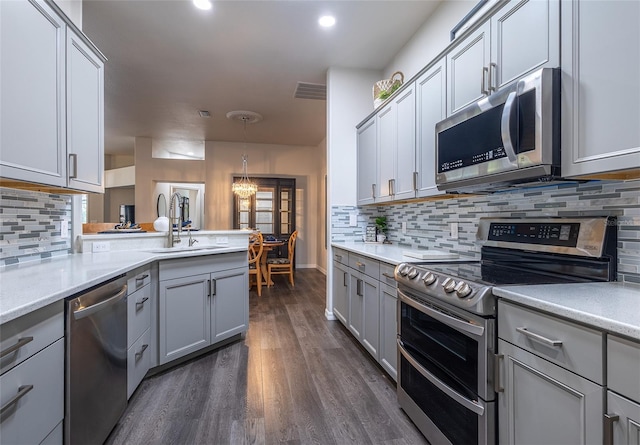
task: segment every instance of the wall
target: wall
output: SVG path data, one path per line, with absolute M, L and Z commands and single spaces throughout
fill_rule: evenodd
M 479 259 L 480 246 L 475 240 L 479 217 L 594 216 L 606 215 L 618 217 L 618 280 L 640 283 L 640 180 L 622 182 L 605 182 L 593 181 L 578 185 L 551 186 L 497 193 L 491 195 L 469 196 L 445 200 L 377 206 L 356 207 L 352 206 L 336 206 L 331 208 L 333 241 L 361 241 L 365 226 L 373 223 L 375 216 L 386 215 L 389 227 L 388 238 L 395 244 L 416 248 L 435 248 L 457 253 L 464 257 Z M 459 240 L 450 239 L 449 225 L 453 222 L 459 223 Z M 349 214 L 358 214 L 358 227 L 349 227 Z M 402 221 L 407 223 L 407 231 L 404 235 L 400 229 Z
M 135 194 L 136 218 L 140 222 L 149 222 L 155 220 L 157 195 L 154 191 L 157 182 L 205 183 L 204 228 L 222 230 L 232 228 L 232 200 L 231 185 L 233 176 L 242 174 L 242 153 L 248 154 L 248 176 L 279 177 L 294 177 L 296 181 L 296 207 L 297 212 L 296 223 L 299 233 L 296 249 L 296 267 L 316 267 L 318 259 L 323 257 L 318 251 L 324 244 L 324 221 L 317 217 L 318 206 L 324 201 L 322 182 L 322 165 L 326 165 L 324 143 L 317 147 L 308 147 L 256 144 L 249 144 L 209 141 L 205 141 L 205 161 L 156 159 L 151 157 L 153 140 L 147 138 L 136 138 L 135 149 L 136 181 Z M 326 263 L 319 266 L 324 268 Z
M 20 263 L 33 260 L 38 260 L 71 253 L 71 200 L 70 196 L 4 188 L 0 188 L 0 266 Z M 70 226 L 64 238 L 60 230 L 62 221 L 66 221 Z
M 53 0 L 60 8 L 71 20 L 78 28 L 78 29 L 82 30 L 82 0 Z

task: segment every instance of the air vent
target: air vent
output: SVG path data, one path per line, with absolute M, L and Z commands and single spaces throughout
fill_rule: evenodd
M 326 85 L 301 82 L 298 82 L 296 90 L 294 96 L 296 98 L 303 99 L 326 100 Z
M 204 118 L 208 118 L 212 116 L 211 115 L 209 111 L 205 110 L 199 110 L 198 112 L 200 116 Z

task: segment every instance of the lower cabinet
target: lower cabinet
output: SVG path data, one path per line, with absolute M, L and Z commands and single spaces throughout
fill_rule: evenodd
M 379 358 L 379 325 L 380 321 L 379 294 L 379 282 L 375 279 L 359 272 L 354 271 L 351 273 L 350 298 L 350 319 L 349 328 L 353 334 L 376 360 Z
M 621 445 L 640 444 L 640 404 L 619 395 L 609 390 L 607 393 L 607 413 L 604 418 L 605 426 L 605 443 L 617 445 Z M 634 372 L 638 373 L 637 368 Z
M 347 266 L 334 262 L 333 267 L 333 315 L 345 325 L 346 325 L 349 318 L 349 272 Z
M 246 252 L 161 261 L 159 267 L 159 361 L 161 365 L 194 352 L 237 334 L 244 332 L 248 329 L 248 269 Z
M 640 342 L 634 341 L 609 334 L 607 338 L 607 376 L 608 380 L 607 407 L 604 417 L 604 428 L 605 432 L 604 443 L 626 445 L 631 444 L 640 445 Z
M 379 363 L 397 382 L 397 287 L 382 283 L 380 285 L 380 336 Z
M 153 349 L 151 334 L 152 310 L 151 272 L 148 267 L 128 273 L 127 320 L 127 398 L 129 399 L 144 377 L 151 366 L 151 356 Z

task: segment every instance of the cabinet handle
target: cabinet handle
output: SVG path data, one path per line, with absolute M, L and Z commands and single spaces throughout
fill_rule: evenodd
M 358 296 L 362 296 L 362 288 L 361 290 L 362 284 L 362 280 L 358 279 L 357 280 L 357 286 L 356 293 Z
M 5 414 L 3 413 L 14 405 L 23 397 L 35 387 L 32 385 L 23 385 L 18 388 L 17 394 L 4 405 L 0 409 L 0 415 Z
M 494 391 L 497 393 L 504 392 L 504 388 L 500 384 L 500 363 L 504 356 L 503 354 L 494 354 Z
M 343 272 L 343 286 L 346 287 L 347 285 L 347 273 L 345 272 Z
M 375 190 L 376 184 L 372 184 L 372 198 L 375 199 Z
M 614 445 L 613 429 L 613 423 L 619 421 L 619 415 L 604 413 L 604 445 Z
M 519 327 L 515 329 L 522 334 L 533 340 L 551 347 L 562 347 L 563 342 L 559 340 L 552 340 L 541 335 L 534 333 L 530 331 L 525 327 Z
M 211 279 L 210 282 L 211 287 L 211 291 L 210 292 L 211 296 L 215 296 L 217 291 L 216 287 L 216 279 Z
M 356 267 L 357 265 L 358 269 L 363 269 L 365 266 L 365 264 L 358 261 L 357 263 L 356 261 Z
M 136 276 L 136 281 L 142 281 L 149 277 L 149 274 L 144 274 L 144 275 L 137 277 Z
M 148 347 L 150 345 L 146 344 L 143 344 L 140 350 L 140 351 L 135 353 L 135 359 L 136 361 L 140 359 L 145 351 Z
M 418 172 L 413 172 L 413 190 L 416 191 L 418 190 Z
M 496 63 L 491 62 L 489 66 L 489 76 L 488 74 L 489 91 L 496 91 L 498 86 L 494 86 L 494 81 L 497 85 L 496 77 L 497 73 L 497 67 Z
M 481 94 L 485 95 L 489 95 L 489 91 L 485 88 L 486 83 L 486 79 L 488 72 L 489 71 L 487 67 L 483 67 L 482 69 L 481 86 Z
M 76 179 L 77 177 L 77 154 L 73 153 L 69 154 L 69 172 L 74 172 L 69 174 L 69 178 L 72 179 Z
M 335 257 L 335 259 L 339 260 L 337 261 L 342 261 L 342 257 L 343 259 L 342 255 L 340 255 L 336 254 Z
M 394 186 L 394 179 L 389 179 L 388 181 L 388 185 L 389 195 L 391 196 L 395 194 L 393 190 Z
M 392 275 L 386 274 L 388 273 L 383 273 L 382 275 L 387 278 L 392 279 L 396 280 L 394 279 L 396 278 Z
M 149 299 L 149 297 L 145 297 L 140 301 L 135 303 L 136 307 L 136 311 L 137 310 L 143 306 L 145 302 Z
M 18 339 L 18 341 L 13 345 L 0 353 L 0 358 L 2 358 L 16 351 L 30 342 L 33 341 L 33 336 L 28 336 L 30 337 L 25 337 Z

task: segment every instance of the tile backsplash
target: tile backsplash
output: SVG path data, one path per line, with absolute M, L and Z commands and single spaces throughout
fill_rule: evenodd
M 618 280 L 640 283 L 640 180 L 607 182 L 593 181 L 580 184 L 566 184 L 501 192 L 488 195 L 462 196 L 452 199 L 374 206 L 332 206 L 332 242 L 361 241 L 366 225 L 373 225 L 376 216 L 386 215 L 389 228 L 388 237 L 391 242 L 410 247 L 439 249 L 459 253 L 462 257 L 479 258 L 480 246 L 475 239 L 479 217 L 594 216 L 608 215 L 618 217 Z M 454 222 L 458 224 L 459 230 L 458 239 L 450 239 L 450 224 Z M 349 226 L 350 215 L 357 215 L 357 226 Z M 401 231 L 402 222 L 406 222 L 406 232 Z
M 0 266 L 9 265 L 61 255 L 66 255 L 71 252 L 71 196 L 4 188 L 0 187 Z M 64 238 L 61 233 L 61 225 L 64 220 L 68 225 L 68 232 Z

